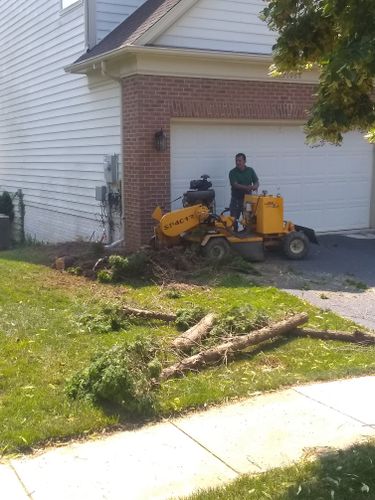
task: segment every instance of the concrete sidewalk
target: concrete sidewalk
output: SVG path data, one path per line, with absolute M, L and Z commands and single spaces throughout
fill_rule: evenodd
M 275 467 L 284 466 L 300 459 L 308 453 L 327 448 L 343 448 L 370 437 L 375 437 L 375 376 L 327 383 L 300 386 L 274 393 L 257 396 L 248 400 L 150 426 L 136 431 L 120 432 L 102 439 L 50 449 L 36 455 L 11 460 L 0 465 L 1 498 L 5 500 L 48 500 L 103 499 L 114 500 L 165 499 L 186 495 L 200 488 L 222 485 L 244 473 L 259 473 Z

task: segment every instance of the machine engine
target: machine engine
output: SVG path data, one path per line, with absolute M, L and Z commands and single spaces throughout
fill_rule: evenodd
M 200 180 L 190 180 L 190 189 L 183 194 L 183 199 L 182 201 L 183 207 L 187 207 L 199 204 L 201 204 L 205 206 L 214 212 L 215 210 L 215 192 L 212 188 L 211 190 L 212 184 L 209 180 L 209 175 L 202 175 Z

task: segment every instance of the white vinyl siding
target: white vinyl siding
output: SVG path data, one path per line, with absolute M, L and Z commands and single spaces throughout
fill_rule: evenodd
M 144 0 L 96 0 L 96 14 L 97 36 L 97 43 L 118 26 L 122 22 L 142 4 L 144 3 Z
M 266 6 L 264 0 L 201 0 L 171 27 L 153 42 L 155 46 L 163 46 L 223 51 L 258 54 L 270 54 L 276 39 L 275 34 L 269 30 L 266 24 L 259 19 L 260 11 Z
M 120 153 L 120 89 L 118 84 L 103 78 L 89 78 L 65 73 L 63 68 L 79 57 L 84 51 L 84 16 L 82 4 L 61 14 L 61 0 L 8 0 L 0 4 L 0 43 L 2 50 L 0 65 L 0 191 L 23 189 L 26 206 L 26 233 L 42 241 L 61 241 L 81 237 L 87 239 L 91 237 L 98 238 L 102 232 L 99 220 L 100 206 L 95 199 L 95 186 L 104 185 L 103 160 L 105 154 Z
M 234 167 L 234 155 L 239 152 L 245 153 L 248 158 L 247 164 L 255 169 L 260 181 L 260 192 L 265 189 L 271 194 L 281 194 L 285 201 L 285 217 L 297 224 L 313 228 L 318 231 L 330 231 L 367 228 L 370 224 L 370 209 L 373 168 L 373 146 L 366 142 L 359 133 L 351 133 L 346 136 L 341 147 L 328 145 L 313 148 L 306 146 L 302 127 L 291 125 L 261 125 L 206 123 L 199 122 L 191 123 L 176 122 L 172 125 L 171 146 L 171 199 L 177 199 L 188 188 L 190 179 L 199 179 L 202 174 L 210 175 L 216 194 L 216 204 L 218 213 L 230 204 L 229 170 Z

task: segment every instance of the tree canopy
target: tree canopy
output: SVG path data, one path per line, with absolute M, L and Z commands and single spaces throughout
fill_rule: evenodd
M 375 143 L 375 114 L 374 99 L 375 55 L 375 0 L 267 0 L 267 6 L 263 12 L 263 17 L 270 28 L 278 33 L 277 43 L 274 47 L 274 72 L 284 73 L 294 71 L 298 72 L 315 67 L 320 69 L 320 78 L 316 98 L 306 126 L 307 138 L 310 143 L 322 140 L 338 144 L 342 141 L 343 133 L 353 130 L 365 131 L 369 140 Z

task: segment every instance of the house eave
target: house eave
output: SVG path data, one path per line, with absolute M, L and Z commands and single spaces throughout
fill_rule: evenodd
M 317 84 L 319 79 L 319 72 L 317 68 L 312 71 L 307 71 L 300 74 L 294 73 L 274 77 L 270 76 L 270 66 L 273 60 L 271 54 L 258 54 L 223 52 L 206 50 L 188 49 L 148 46 L 139 46 L 129 45 L 83 62 L 65 68 L 72 73 L 91 74 L 100 73 L 104 76 L 109 75 L 117 80 L 136 75 L 149 75 L 237 80 L 277 81 L 286 83 Z
M 88 59 L 79 63 L 74 63 L 65 67 L 64 70 L 69 73 L 84 74 L 96 69 L 103 61 L 112 63 L 115 59 L 119 59 L 131 55 L 151 55 L 155 57 L 176 56 L 214 61 L 221 60 L 224 62 L 239 62 L 272 64 L 272 55 L 262 54 L 236 53 L 230 52 L 189 49 L 185 49 L 164 47 L 144 46 L 127 45 L 100 55 L 99 56 Z

